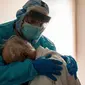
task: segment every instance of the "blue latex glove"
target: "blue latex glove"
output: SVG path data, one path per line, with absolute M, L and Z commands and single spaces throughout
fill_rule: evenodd
M 74 75 L 75 79 L 77 79 L 77 72 L 78 68 L 77 63 L 73 57 L 71 56 L 61 56 L 66 62 L 67 63 L 67 67 L 68 71 L 70 74 L 70 75 Z
M 53 76 L 53 74 L 56 75 L 61 75 L 61 72 L 60 72 L 62 69 L 61 64 L 62 66 L 62 62 L 58 61 L 59 60 L 46 59 L 45 58 L 43 59 L 40 58 L 33 61 L 33 63 L 34 67 L 39 74 L 40 75 L 44 75 L 55 81 L 57 80 L 55 76 Z

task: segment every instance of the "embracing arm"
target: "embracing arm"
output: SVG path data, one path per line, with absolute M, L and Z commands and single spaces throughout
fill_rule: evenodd
M 61 56 L 66 62 L 67 64 L 67 68 L 71 76 L 72 74 L 76 80 L 77 78 L 77 74 L 78 68 L 76 60 L 71 56 L 63 55 L 65 56 Z
M 2 56 L 1 57 L 2 51 L 1 50 L 4 43 L 2 37 L 3 39 L 4 33 L 0 27 L 0 85 L 18 85 L 25 82 L 33 79 L 37 74 L 36 70 L 34 68 L 31 60 L 29 59 L 24 60 L 26 61 L 20 62 L 14 62 L 10 64 L 5 65 L 3 61 Z
M 23 62 L 15 62 L 7 65 L 3 65 L 5 64 L 0 61 L 0 85 L 18 85 L 30 80 L 32 80 L 37 74 L 37 73 L 32 64 L 31 60 L 27 59 Z

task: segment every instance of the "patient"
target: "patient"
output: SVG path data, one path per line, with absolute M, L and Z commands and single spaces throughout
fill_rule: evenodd
M 27 42 L 19 37 L 17 36 L 13 36 L 12 38 L 8 39 L 9 40 L 5 43 L 2 54 L 4 60 L 7 64 L 12 62 L 19 61 L 23 61 L 27 58 L 34 60 L 36 56 L 36 51 L 29 42 Z
M 66 65 L 66 63 L 63 59 L 60 54 L 54 51 L 47 49 L 49 48 L 44 48 L 41 46 L 40 46 L 35 50 L 30 43 L 17 36 L 15 36 L 11 38 L 5 43 L 3 50 L 3 53 L 2 53 L 4 61 L 8 64 L 12 62 L 19 61 L 23 61 L 27 58 L 34 60 L 35 59 L 40 58 L 38 57 L 43 56 L 48 54 L 52 54 L 53 55 L 49 58 L 52 59 L 59 60 L 64 63 L 63 64 L 62 66 L 63 68 L 62 74 L 61 76 L 57 76 L 57 81 L 54 81 L 45 76 L 40 75 L 35 77 L 35 79 L 34 79 L 27 84 L 30 85 L 81 85 L 77 77 L 76 81 L 74 77 L 75 76 L 71 76 L 68 71 Z
M 52 59 L 61 61 L 63 63 L 62 68 L 63 66 L 63 70 L 61 72 L 61 76 L 56 76 L 55 74 L 55 76 L 57 79 L 57 81 L 54 81 L 45 76 L 40 75 L 36 77 L 35 78 L 35 79 L 31 81 L 28 85 L 81 85 L 79 79 L 78 78 L 76 79 L 75 80 L 74 76 L 70 75 L 67 69 L 66 63 L 62 57 L 61 58 L 62 55 L 54 51 L 47 49 L 49 48 L 43 48 L 41 45 L 40 48 L 39 46 L 37 50 L 37 54 L 36 58 L 39 58 L 39 56 L 43 56 L 48 54 L 52 54 L 52 56 L 48 59 Z M 43 83 L 42 84 L 42 82 L 43 82 Z

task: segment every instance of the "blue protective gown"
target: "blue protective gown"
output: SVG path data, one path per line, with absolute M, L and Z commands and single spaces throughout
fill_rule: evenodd
M 14 62 L 10 64 L 6 65 L 5 65 L 1 54 L 2 52 L 2 47 L 6 40 L 8 40 L 12 35 L 16 35 L 16 34 L 13 27 L 14 25 L 15 20 L 13 21 L 12 21 L 2 24 L 0 24 L 0 85 L 20 85 L 20 84 L 25 82 L 28 81 L 32 80 L 32 79 L 38 75 L 38 74 L 34 68 L 30 59 L 27 59 L 23 62 Z M 47 47 L 52 50 L 56 50 L 56 49 L 53 43 L 45 37 L 43 36 L 41 36 L 39 40 L 36 44 L 34 43 L 31 44 L 36 48 L 41 45 L 41 46 L 46 47 Z

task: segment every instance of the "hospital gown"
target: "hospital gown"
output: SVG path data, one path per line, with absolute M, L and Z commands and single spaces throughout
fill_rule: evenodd
M 27 85 L 81 85 L 79 80 L 77 77 L 76 81 L 73 75 L 72 77 L 68 72 L 67 68 L 66 67 L 66 63 L 59 53 L 56 52 L 48 49 L 49 48 L 44 48 L 40 46 L 37 50 L 37 58 L 39 58 L 39 56 L 43 56 L 47 54 L 52 53 L 52 57 L 51 55 L 50 59 L 61 60 L 59 61 L 63 62 L 63 66 L 62 64 L 63 70 L 61 72 L 61 76 L 57 76 L 56 79 L 57 77 L 57 81 L 54 81 L 50 79 L 45 76 L 37 76 L 34 80 L 30 81 L 31 82 Z

